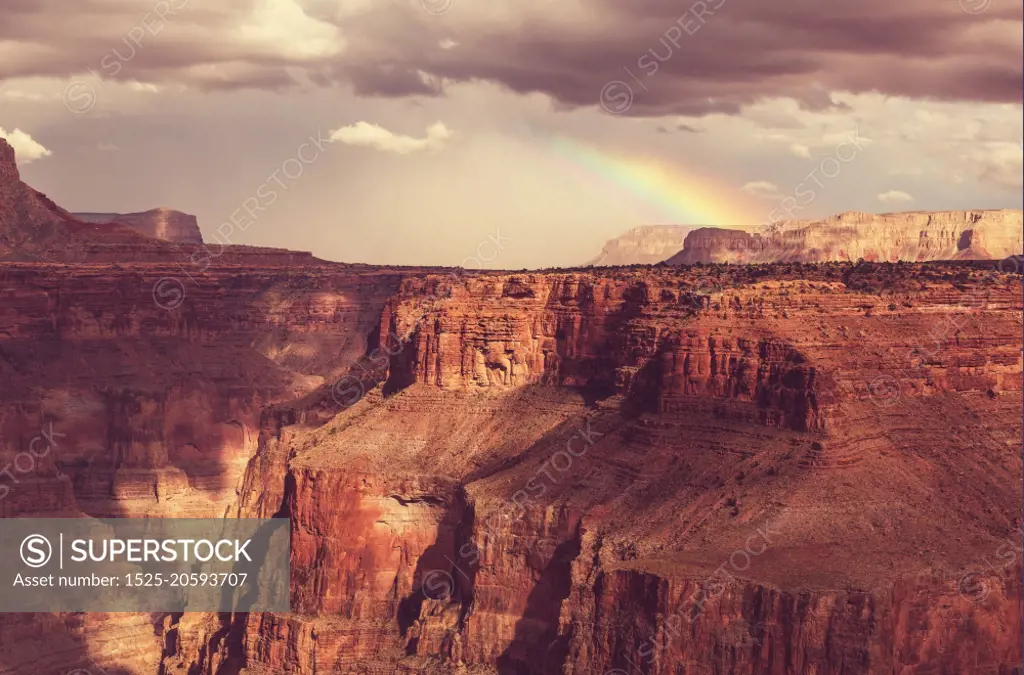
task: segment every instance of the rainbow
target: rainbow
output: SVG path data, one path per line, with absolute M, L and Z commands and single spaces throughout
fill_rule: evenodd
M 596 178 L 610 187 L 660 209 L 672 220 L 672 224 L 710 226 L 753 229 L 762 221 L 764 214 L 745 204 L 745 197 L 738 188 L 725 186 L 658 159 L 619 156 L 600 151 L 568 139 L 558 138 L 552 141 L 553 150 L 557 156 L 569 162 L 573 168 L 583 171 L 589 178 Z

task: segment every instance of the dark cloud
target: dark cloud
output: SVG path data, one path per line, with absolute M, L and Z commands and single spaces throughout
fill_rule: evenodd
M 93 68 L 113 49 L 125 55 L 128 35 L 147 32 L 117 76 L 162 83 L 183 83 L 209 89 L 249 87 L 277 88 L 301 82 L 326 86 L 349 85 L 359 94 L 393 97 L 441 95 L 445 83 L 491 81 L 515 92 L 548 94 L 561 107 L 596 106 L 605 85 L 617 80 L 632 91 L 628 107 L 623 100 L 613 112 L 636 115 L 729 113 L 768 97 L 792 97 L 811 110 L 831 107 L 831 91 L 870 92 L 932 100 L 1020 103 L 1023 90 L 1021 0 L 864 0 L 840 3 L 817 0 L 699 0 L 694 3 L 663 0 L 582 0 L 561 5 L 539 0 L 472 2 L 457 0 L 444 15 L 431 15 L 416 0 L 326 3 L 319 0 L 163 0 L 177 11 L 154 20 L 156 3 L 108 0 L 67 3 L 54 0 L 0 0 L 0 41 L 13 41 L 0 48 L 0 78 L 32 75 L 69 77 Z

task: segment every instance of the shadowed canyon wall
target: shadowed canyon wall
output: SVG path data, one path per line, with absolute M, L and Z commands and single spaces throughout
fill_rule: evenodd
M 861 675 L 1021 674 L 1021 276 L 993 263 L 760 265 L 551 273 L 466 273 L 329 264 L 286 251 L 164 242 L 117 224 L 85 224 L 21 182 L 5 142 L 0 147 L 0 415 L 0 516 L 282 516 L 291 519 L 292 613 L 68 614 L 0 615 L 0 673 L 7 675 L 171 675 L 368 673 Z M 942 235 L 934 255 L 994 253 L 1004 240 L 973 228 Z
M 294 613 L 182 619 L 174 630 L 188 635 L 163 662 L 204 672 L 310 673 L 326 671 L 445 673 L 467 668 L 496 673 L 853 673 L 1018 672 L 1021 657 L 1020 434 L 1020 277 L 977 266 L 795 266 L 714 271 L 485 275 L 406 278 L 381 314 L 379 348 L 389 351 L 384 370 L 354 398 L 329 386 L 268 413 L 240 495 L 240 515 L 286 515 L 292 519 Z

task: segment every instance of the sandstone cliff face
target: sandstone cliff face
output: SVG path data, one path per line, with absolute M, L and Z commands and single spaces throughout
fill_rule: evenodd
M 755 272 L 475 275 L 454 284 L 446 277 L 408 278 L 382 313 L 380 345 L 391 335 L 389 367 L 359 399 L 336 401 L 333 417 L 315 397 L 266 423 L 241 494 L 242 515 L 286 514 L 292 521 L 295 614 L 234 617 L 219 639 L 198 654 L 182 647 L 164 661 L 216 673 L 234 653 L 242 673 L 314 673 L 339 669 L 373 672 L 621 673 L 747 674 L 850 673 L 1020 672 L 1019 420 L 1021 359 L 1019 278 L 970 267 L 775 267 L 763 279 Z
M 692 231 L 687 237 L 682 250 L 665 261 L 673 265 L 715 262 L 744 263 L 791 261 L 808 262 L 861 259 L 880 262 L 946 260 L 998 260 L 1024 252 L 1024 219 L 1021 211 L 1003 210 L 999 211 L 938 212 L 915 212 L 886 214 L 842 213 L 820 221 L 794 221 L 775 224 L 758 233 L 712 228 L 702 228 Z
M 682 249 L 686 235 L 693 228 L 685 226 L 665 225 L 652 225 L 633 228 L 625 234 L 607 242 L 598 256 L 587 264 L 595 266 L 609 266 L 647 264 L 656 264 L 667 259 Z
M 53 454 L 59 465 L 32 472 L 32 481 L 60 473 L 72 483 L 79 508 L 96 515 L 161 513 L 222 514 L 257 443 L 262 407 L 310 391 L 361 355 L 387 297 L 396 289 L 401 277 L 397 273 L 352 274 L 339 267 L 195 272 L 189 279 L 176 266 L 145 265 L 110 268 L 8 264 L 0 269 L 0 345 L 5 386 L 0 395 L 0 460 L 9 460 L 48 424 L 73 440 Z M 0 514 L 17 516 L 24 491 L 16 490 L 0 504 Z M 159 296 L 162 286 L 181 295 Z
M 520 387 L 535 384 L 583 387 L 594 395 L 631 394 L 668 411 L 681 399 L 699 398 L 756 403 L 763 419 L 797 428 L 822 427 L 825 421 L 818 416 L 814 377 L 796 347 L 774 337 L 770 331 L 753 329 L 749 334 L 737 333 L 735 324 L 713 321 L 697 323 L 691 319 L 707 301 L 699 278 L 605 278 L 586 275 L 533 275 L 469 278 L 464 284 L 448 285 L 445 279 L 407 280 L 391 305 L 393 312 L 382 324 L 381 343 L 407 335 L 410 345 L 392 365 L 391 382 L 435 385 L 444 390 Z M 443 296 L 425 321 L 419 297 Z M 675 330 L 645 320 L 650 311 L 677 325 Z
M 146 212 L 129 214 L 101 213 L 74 213 L 74 218 L 91 223 L 116 223 L 125 225 L 147 236 L 164 241 L 197 244 L 202 244 L 203 240 L 196 217 L 185 213 L 165 208 L 158 208 Z
M 55 429 L 74 438 L 3 501 L 6 515 L 100 513 L 284 515 L 292 519 L 293 615 L 59 616 L 2 619 L 4 633 L 23 638 L 0 649 L 0 673 L 40 672 L 22 649 L 37 628 L 52 642 L 42 673 L 98 664 L 109 672 L 277 673 L 380 672 L 605 673 L 901 673 L 966 672 L 977 664 L 1008 675 L 1021 659 L 1019 510 L 1020 278 L 972 266 L 784 266 L 692 271 L 442 276 L 322 270 L 207 273 L 177 314 L 117 310 L 169 269 L 147 264 L 110 269 L 8 265 L 3 287 L 19 289 L 3 329 L 3 365 L 14 378 L 4 437 L 28 440 L 34 423 L 55 417 Z M 216 361 L 199 360 L 177 386 L 164 383 L 160 358 L 135 340 L 188 344 L 189 355 L 216 349 Z M 353 401 L 332 383 L 348 369 L 370 369 L 377 381 Z M 387 355 L 380 373 L 359 356 L 374 347 Z M 42 361 L 60 363 L 68 375 L 30 370 Z M 104 356 L 104 341 L 143 360 Z M 101 364 L 108 383 L 71 365 Z M 61 358 L 33 348 L 60 340 Z M 250 369 L 245 344 L 263 357 Z M 146 387 L 130 379 L 144 362 Z M 216 370 L 229 355 L 235 371 Z M 34 395 L 27 381 L 49 383 Z
M 398 288 L 401 272 L 353 272 L 342 266 L 192 270 L 189 278 L 178 265 L 149 264 L 110 266 L 0 263 L 0 467 L 13 467 L 0 483 L 0 517 L 142 517 L 218 517 L 234 510 L 243 473 L 257 447 L 263 407 L 293 399 L 335 377 L 364 352 L 386 299 Z M 0 616 L 0 674 L 63 675 L 74 669 L 130 675 L 158 673 L 168 644 L 206 653 L 203 630 L 218 636 L 217 618 L 208 625 L 195 616 L 92 614 Z M 181 303 L 172 309 L 156 304 L 158 282 L 180 281 Z
M 293 614 L 45 614 L 0 616 L 0 674 L 65 675 L 74 668 L 114 675 L 244 675 L 343 673 L 434 673 L 716 675 L 1021 673 L 1021 277 L 980 264 L 809 265 L 462 276 L 320 263 L 285 252 L 225 249 L 205 262 L 172 257 L 205 250 L 101 228 L 55 250 L 43 234 L 69 220 L 8 172 L 0 198 L 19 245 L 60 252 L 78 263 L 0 262 L 0 465 L 16 467 L 0 499 L 0 516 L 163 515 L 286 516 L 292 523 Z M 24 452 L 38 436 L 53 439 L 24 472 Z

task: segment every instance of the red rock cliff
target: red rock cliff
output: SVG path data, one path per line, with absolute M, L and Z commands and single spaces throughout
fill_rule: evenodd
M 0 515 L 282 515 L 291 518 L 293 614 L 41 614 L 0 616 L 0 674 L 64 675 L 73 670 L 127 674 L 502 673 L 925 675 L 980 672 L 1021 675 L 1021 277 L 988 264 L 797 265 L 578 273 L 453 275 L 325 264 L 290 267 L 289 252 L 227 251 L 204 262 L 160 258 L 182 249 L 113 227 L 88 230 L 29 188 L 0 160 L 3 235 L 29 253 L 61 251 L 77 264 L 0 262 L 0 465 L 15 467 L 0 500 Z M 44 432 L 55 444 L 28 466 L 17 456 Z M 119 250 L 137 262 L 89 263 Z
M 385 672 L 455 672 L 465 667 L 524 673 L 603 672 L 789 674 L 970 672 L 975 666 L 1012 674 L 1021 660 L 1020 520 L 1020 278 L 977 267 L 834 266 L 691 273 L 503 275 L 407 279 L 383 313 L 380 345 L 391 352 L 385 372 L 370 371 L 380 383 L 354 399 L 325 396 L 309 398 L 265 430 L 243 486 L 242 514 L 285 513 L 293 519 L 294 615 L 252 615 L 231 619 L 201 652 L 184 647 L 166 655 L 164 663 L 209 670 L 230 663 L 249 672 L 311 673 L 340 668 Z

